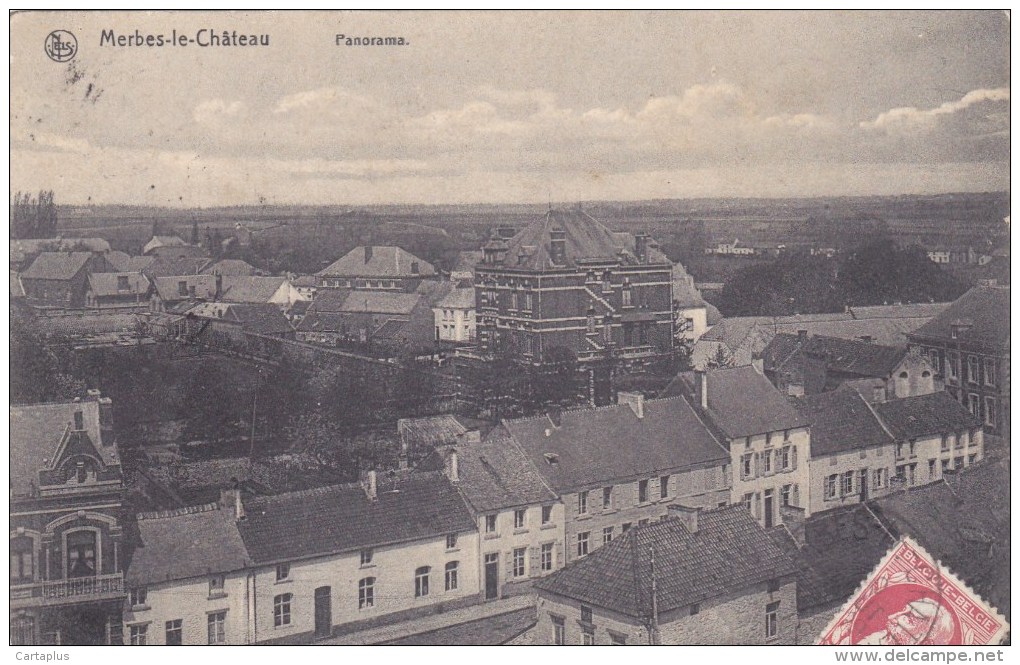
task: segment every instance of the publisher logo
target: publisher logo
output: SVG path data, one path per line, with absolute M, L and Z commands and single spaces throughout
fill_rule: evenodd
M 76 38 L 71 32 L 64 30 L 55 30 L 47 35 L 44 44 L 45 51 L 48 57 L 56 62 L 67 62 L 74 58 L 77 52 L 78 46 Z

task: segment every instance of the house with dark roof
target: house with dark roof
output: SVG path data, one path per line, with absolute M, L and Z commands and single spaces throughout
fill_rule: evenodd
M 646 358 L 672 351 L 673 340 L 672 265 L 647 234 L 615 233 L 579 208 L 568 210 L 551 210 L 508 240 L 498 235 L 483 248 L 483 260 L 475 269 L 478 341 L 480 351 L 485 354 L 508 353 L 522 363 L 543 363 L 555 349 L 566 349 L 583 362 L 606 357 L 610 349 L 617 357 Z
M 900 346 L 890 346 L 859 339 L 854 340 L 819 335 L 809 336 L 805 329 L 797 334 L 781 333 L 775 335 L 763 352 L 763 373 L 780 390 L 790 395 L 809 395 L 833 389 L 849 381 L 868 379 L 880 380 L 884 385 L 880 399 L 927 394 L 941 389 L 933 368 L 927 356 Z
M 290 308 L 296 301 L 305 299 L 286 277 L 278 276 L 235 275 L 213 272 L 217 277 L 221 278 L 222 287 L 219 299 L 224 302 L 258 304 L 271 303 L 283 310 Z
M 217 300 L 222 292 L 223 286 L 222 277 L 211 275 L 187 274 L 179 274 L 172 276 L 161 276 L 151 277 L 152 288 L 150 298 L 150 311 L 154 313 L 173 311 L 178 305 Z
M 246 349 L 250 343 L 249 336 L 268 337 L 287 339 L 294 339 L 294 330 L 288 319 L 276 305 L 265 303 L 258 304 L 244 303 L 206 302 L 195 304 L 184 313 L 187 323 L 186 335 L 194 341 L 215 347 L 240 350 Z
M 112 644 L 120 643 L 120 613 L 124 597 L 124 529 L 120 519 L 123 496 L 122 471 L 113 424 L 112 402 L 93 389 L 82 399 L 66 402 L 10 406 L 10 641 L 15 645 Z
M 298 340 L 332 345 L 347 344 L 372 344 L 394 349 L 398 348 L 423 350 L 434 346 L 434 319 L 428 300 L 424 295 L 413 293 L 335 289 L 321 289 L 297 328 Z
M 439 275 L 433 265 L 399 247 L 393 246 L 359 246 L 316 274 L 319 288 L 338 288 L 360 290 L 387 290 L 411 292 L 424 280 L 438 279 Z
M 565 562 L 584 558 L 633 527 L 663 517 L 671 503 L 678 502 L 711 508 L 730 501 L 730 455 L 686 400 L 678 398 L 648 400 L 638 393 L 620 393 L 619 404 L 604 407 L 569 410 L 561 413 L 503 421 L 487 438 L 509 440 L 565 505 Z
M 221 259 L 205 267 L 200 271 L 204 274 L 218 274 L 228 276 L 253 276 L 259 274 L 256 268 L 244 260 L 238 259 Z
M 88 289 L 86 293 L 85 306 L 90 309 L 113 311 L 142 311 L 148 308 L 150 295 L 151 283 L 141 272 L 104 272 L 102 273 L 91 273 L 88 277 Z
M 810 422 L 761 374 L 752 365 L 731 368 L 681 373 L 663 390 L 662 396 L 683 396 L 715 434 L 729 456 L 727 471 L 731 473 L 732 500 L 743 504 L 767 529 L 782 521 L 782 507 L 811 511 L 808 461 L 811 456 Z
M 538 644 L 595 645 L 656 644 L 672 645 L 689 644 L 793 644 L 797 636 L 797 568 L 792 558 L 749 513 L 739 506 L 699 509 L 673 504 L 667 516 L 655 523 L 635 528 L 585 558 L 538 582 L 538 619 L 534 632 Z
M 945 390 L 983 421 L 986 432 L 1009 439 L 1010 410 L 1010 288 L 1006 287 L 974 287 L 937 316 L 907 335 L 911 347 L 928 356 L 945 383 Z
M 200 258 L 208 258 L 209 254 L 204 247 L 187 243 L 178 236 L 155 235 L 147 242 L 142 251 L 143 255 L 167 259 Z
M 202 270 L 211 263 L 211 259 L 204 257 L 186 257 L 182 258 L 168 257 L 145 256 L 141 257 L 133 257 L 131 263 L 132 269 L 140 270 L 151 279 L 158 277 L 170 277 L 182 275 L 195 275 L 202 274 Z
M 110 269 L 103 255 L 85 251 L 68 252 L 41 252 L 20 276 L 28 304 L 41 307 L 72 308 L 81 308 L 85 306 L 85 298 L 88 287 L 88 275 L 93 272 L 103 272 Z

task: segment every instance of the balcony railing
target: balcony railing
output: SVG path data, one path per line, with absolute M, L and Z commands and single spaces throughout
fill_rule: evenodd
M 64 604 L 116 598 L 125 594 L 122 572 L 106 575 L 53 580 L 43 580 L 28 584 L 10 585 L 11 606 L 15 606 Z

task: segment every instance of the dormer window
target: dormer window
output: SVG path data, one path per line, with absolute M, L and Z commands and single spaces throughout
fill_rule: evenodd
M 178 295 L 185 298 L 188 294 L 188 286 L 186 281 L 178 281 Z
M 121 276 L 117 276 L 117 287 L 118 291 L 126 291 L 130 289 L 129 280 L 128 276 L 124 275 L 119 275 Z
M 80 431 L 84 430 L 83 412 L 79 410 L 74 412 L 73 417 L 74 431 Z

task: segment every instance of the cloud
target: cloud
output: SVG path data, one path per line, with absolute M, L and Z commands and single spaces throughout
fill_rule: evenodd
M 193 115 L 195 121 L 201 124 L 209 124 L 224 119 L 235 120 L 246 112 L 246 107 L 244 103 L 240 101 L 233 101 L 229 102 L 222 99 L 212 99 L 200 103 L 194 108 Z
M 873 120 L 860 122 L 860 127 L 866 130 L 884 131 L 890 133 L 905 133 L 925 131 L 934 128 L 941 116 L 949 116 L 986 102 L 1008 102 L 1010 98 L 1010 90 L 1006 88 L 979 89 L 969 92 L 958 100 L 944 103 L 935 108 L 922 110 L 915 107 L 898 107 L 882 113 Z

